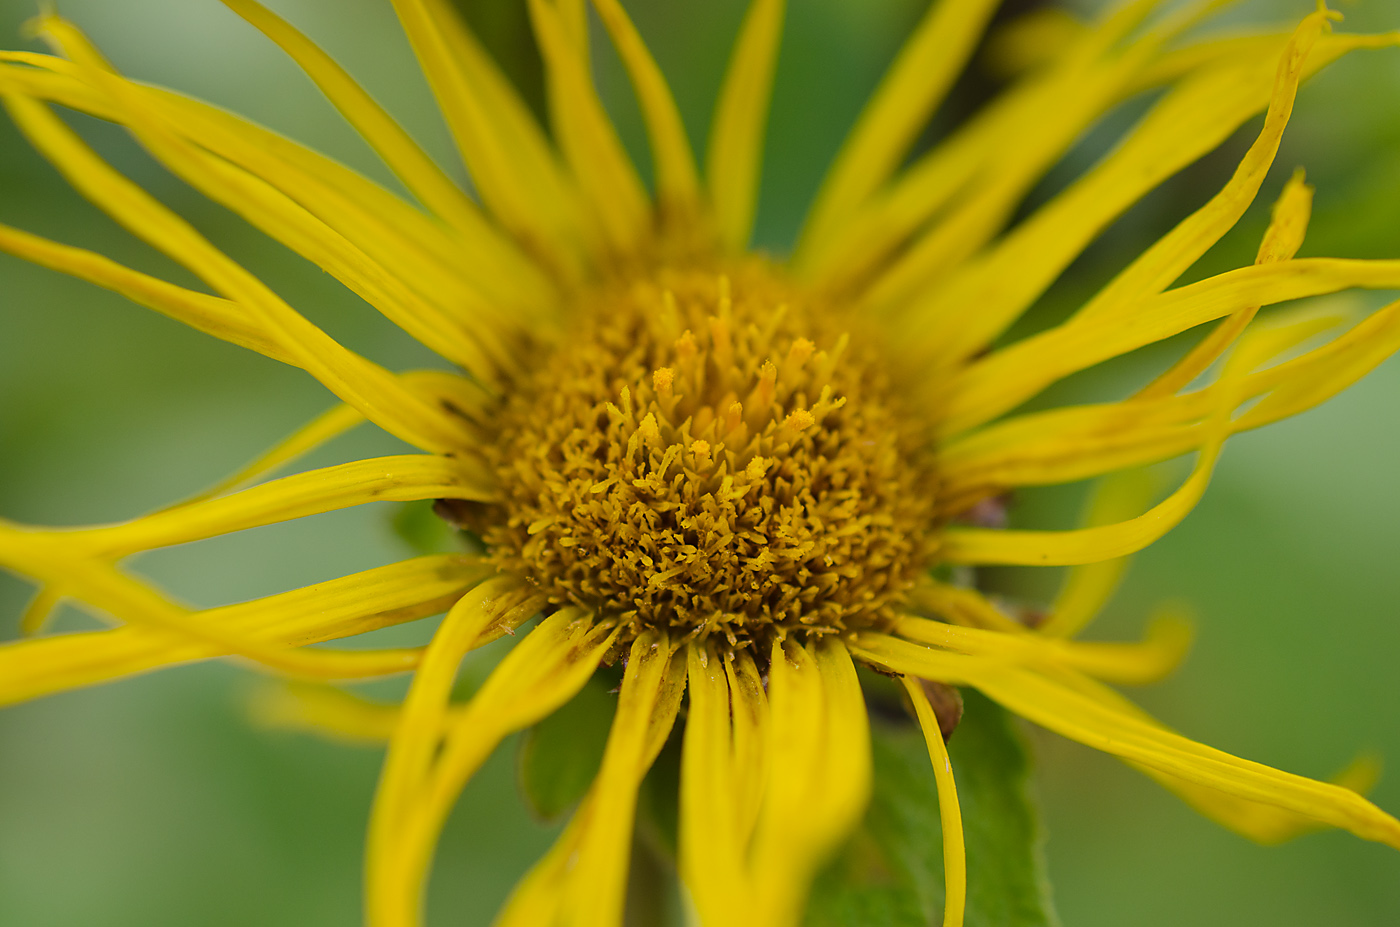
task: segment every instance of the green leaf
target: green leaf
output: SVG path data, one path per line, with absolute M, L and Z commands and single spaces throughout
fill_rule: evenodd
M 609 690 L 617 681 L 601 672 L 596 674 L 573 699 L 530 729 L 522 740 L 519 758 L 519 768 L 522 791 L 533 811 L 546 822 L 558 819 L 582 798 L 600 766 L 617 699 Z
M 423 555 L 457 552 L 463 549 L 460 532 L 437 515 L 433 510 L 434 500 L 423 500 L 400 504 L 394 512 L 391 523 L 394 534 L 416 554 Z
M 834 862 L 816 880 L 805 919 L 808 927 L 851 927 L 870 924 L 917 927 L 941 923 L 944 892 L 941 835 L 936 786 L 925 745 L 916 725 L 874 718 L 871 729 L 875 776 L 872 802 L 863 823 Z M 949 745 L 960 802 L 967 848 L 968 884 L 967 927 L 1050 927 L 1057 924 L 1045 875 L 1040 824 L 1029 782 L 1030 764 L 1023 741 L 1006 711 L 975 692 L 965 692 L 965 714 Z

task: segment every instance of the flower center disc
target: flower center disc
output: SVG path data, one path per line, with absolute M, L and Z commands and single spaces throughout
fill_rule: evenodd
M 924 432 L 896 410 L 889 380 L 869 349 L 837 318 L 762 265 L 752 264 L 723 275 L 712 271 L 665 271 L 592 291 L 579 300 L 576 327 L 504 404 L 492 453 L 504 497 L 503 508 L 483 518 L 481 533 L 498 565 L 538 584 L 555 604 L 576 603 L 625 622 L 634 634 L 647 626 L 668 628 L 673 636 L 718 634 L 731 647 L 767 644 L 775 633 L 838 633 L 887 621 L 931 555 L 934 487 Z

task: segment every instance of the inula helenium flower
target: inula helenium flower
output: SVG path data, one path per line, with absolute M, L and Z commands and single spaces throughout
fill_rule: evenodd
M 35 24 L 59 55 L 9 52 L 0 59 L 0 93 L 15 124 L 85 197 L 204 281 L 199 292 L 11 227 L 0 227 L 0 249 L 113 290 L 208 333 L 304 369 L 344 402 L 209 493 L 122 524 L 55 529 L 0 523 L 0 563 L 38 586 L 22 628 L 35 636 L 58 601 L 82 602 L 115 629 L 34 637 L 0 647 L 0 699 L 10 703 L 180 662 L 233 655 L 304 683 L 414 674 L 394 723 L 368 833 L 366 915 L 373 927 L 415 925 L 435 840 L 462 787 L 501 741 L 564 706 L 600 668 L 621 667 L 616 710 L 597 775 L 556 844 L 521 881 L 498 917 L 500 925 L 621 924 L 640 782 L 669 738 L 681 740 L 677 858 L 687 906 L 703 925 L 797 923 L 816 871 L 856 826 L 870 796 L 872 759 L 859 666 L 896 679 L 923 730 L 937 781 L 946 871 L 945 925 L 961 924 L 964 906 L 963 830 L 944 738 L 957 722 L 957 687 L 971 687 L 1040 726 L 1122 757 L 1225 825 L 1266 842 L 1324 824 L 1400 848 L 1400 823 L 1345 784 L 1316 782 L 1224 754 L 1168 730 L 1105 685 L 1159 679 L 1183 655 L 1188 631 L 1165 616 L 1140 644 L 1073 641 L 1112 591 L 1126 557 L 1164 535 L 1199 502 L 1226 438 L 1318 405 L 1400 348 L 1400 303 L 1390 304 L 1307 351 L 1298 350 L 1351 319 L 1304 307 L 1254 320 L 1259 307 L 1352 288 L 1400 289 L 1400 260 L 1295 259 L 1309 218 L 1310 190 L 1297 175 L 1279 197 L 1255 264 L 1175 288 L 1172 284 L 1243 216 L 1272 164 L 1301 79 L 1351 50 L 1397 44 L 1397 36 L 1338 35 L 1322 8 L 1285 33 L 1189 42 L 1181 37 L 1213 4 L 1163 12 L 1153 0 L 1132 1 L 1079 30 L 1045 32 L 1034 68 L 932 150 L 909 159 L 913 144 L 975 47 L 995 5 L 989 0 L 938 0 L 918 24 L 833 162 L 789 260 L 748 253 L 769 96 L 784 14 L 782 0 L 753 0 L 735 44 L 700 170 L 666 82 L 618 0 L 592 3 L 630 78 L 649 136 L 655 184 L 645 185 L 620 143 L 592 82 L 583 0 L 530 0 L 529 11 L 546 70 L 550 127 L 546 132 L 445 0 L 393 0 L 478 195 L 458 188 L 331 58 L 255 0 L 224 1 L 291 55 L 413 194 L 412 203 L 292 141 L 184 95 L 123 79 L 71 23 L 46 13 Z M 132 554 L 378 500 L 437 500 L 438 514 L 462 530 L 462 553 L 424 556 L 257 601 L 193 612 L 120 566 Z M 181 219 L 103 161 L 54 112 L 58 105 L 125 126 L 171 172 L 330 274 L 447 361 L 448 369 L 394 373 L 337 343 Z M 1262 111 L 1263 127 L 1227 184 L 1058 326 L 1014 340 L 1006 332 L 1098 234 L 1141 197 Z M 1018 407 L 1067 375 L 1203 325 L 1197 345 L 1142 390 L 1119 401 L 1027 412 Z M 1010 222 L 1030 188 L 1107 109 L 1144 90 L 1164 91 L 1114 150 L 1048 201 Z M 1087 528 L 1004 531 L 984 516 L 1008 489 L 1104 477 Z M 1013 617 L 975 587 L 963 565 L 1070 565 L 1063 591 L 1042 621 Z M 258 481 L 365 419 L 421 450 Z M 313 645 L 447 612 L 425 648 L 337 649 Z M 517 639 L 487 681 L 465 702 L 451 697 L 463 655 L 505 634 Z M 332 700 L 326 723 L 369 726 L 384 710 L 334 688 L 298 686 L 283 698 Z M 1192 453 L 1187 479 L 1153 506 L 1138 467 Z

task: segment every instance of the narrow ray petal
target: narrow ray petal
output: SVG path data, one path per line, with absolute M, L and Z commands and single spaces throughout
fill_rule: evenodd
M 600 226 L 612 247 L 626 253 L 636 247 L 650 223 L 650 200 L 597 94 L 591 74 L 569 38 L 556 7 L 548 0 L 530 0 L 530 10 L 535 32 L 546 63 L 553 123 L 561 145 Z
M 706 161 L 706 181 L 720 239 L 731 250 L 742 250 L 749 243 L 756 209 L 766 126 L 784 18 L 785 0 L 751 0 L 733 50 L 713 115 Z
M 592 0 L 627 70 L 645 119 L 654 162 L 657 199 L 662 209 L 672 211 L 688 221 L 695 221 L 699 187 L 694 157 L 686 131 L 669 86 L 637 30 L 618 0 Z
M 584 685 L 616 638 L 616 629 L 599 623 L 576 609 L 563 609 L 546 619 L 514 647 L 460 714 L 446 727 L 437 759 L 421 780 L 404 784 L 403 802 L 390 817 L 377 811 L 368 854 L 366 885 L 367 920 L 371 927 L 406 927 L 417 924 L 422 888 L 431 861 L 433 843 L 463 786 L 506 735 L 531 725 L 563 704 Z
M 383 871 L 388 867 L 377 854 L 393 849 L 394 830 L 429 775 L 446 726 L 451 690 L 462 658 L 475 647 L 491 626 L 511 614 L 522 620 L 537 612 L 544 598 L 515 577 L 498 577 L 480 584 L 460 599 L 443 619 L 426 650 L 399 715 L 381 771 L 370 823 L 366 865 L 369 872 Z
M 441 555 L 410 560 L 266 598 L 191 614 L 188 622 L 222 629 L 276 647 L 294 647 L 353 635 L 439 613 L 491 571 L 474 558 L 451 555 Z M 63 634 L 0 645 L 0 704 L 10 704 L 47 694 L 99 683 L 178 663 L 229 655 L 232 651 L 193 637 L 145 627 L 126 626 L 112 630 Z
M 960 809 L 950 760 L 938 720 L 919 681 L 908 676 L 902 676 L 901 681 L 915 710 L 930 756 L 936 780 L 943 843 L 945 900 L 943 927 L 961 927 L 966 905 L 966 858 Z
M 432 160 L 394 119 L 342 68 L 328 54 L 289 23 L 255 0 L 223 0 L 225 4 L 282 48 L 302 69 L 415 196 L 429 209 L 470 237 L 491 234 L 491 230 L 473 202 Z
M 572 927 L 621 927 L 638 787 L 672 730 L 686 680 L 686 655 L 674 651 L 665 634 L 647 631 L 633 642 L 614 720 L 601 767 L 589 796 L 587 821 L 577 840 L 577 858 L 562 889 L 563 921 Z
M 442 498 L 490 500 L 494 495 L 482 481 L 485 474 L 459 460 L 433 455 L 406 455 L 357 461 L 285 477 L 237 493 L 158 512 L 123 523 L 85 528 L 32 528 L 16 526 L 8 530 L 63 547 L 84 557 L 118 558 L 138 551 L 179 544 L 375 501 L 411 501 Z
M 688 648 L 688 709 L 683 748 L 680 792 L 679 865 L 681 878 L 701 924 L 721 927 L 734 911 L 751 910 L 752 894 L 744 867 L 749 835 L 741 817 L 740 804 L 745 785 L 756 778 L 762 767 L 754 762 L 741 767 L 736 748 L 735 721 L 746 713 L 745 699 L 753 697 L 741 689 L 731 689 L 727 667 L 731 661 L 721 657 L 714 648 L 692 643 Z
M 1307 390 L 1329 379 L 1326 369 L 1363 355 L 1371 365 L 1383 357 L 1387 345 L 1400 343 L 1400 312 L 1388 306 L 1324 346 L 1252 373 L 1235 385 L 1217 383 L 1191 393 L 1164 398 L 1134 398 L 1122 402 L 1061 408 L 1014 417 L 970 433 L 946 445 L 939 456 L 948 508 L 958 512 L 976 500 L 1014 486 L 1067 482 L 1173 457 L 1201 446 L 1208 438 L 1207 420 L 1224 402 L 1266 397 L 1230 424 L 1235 432 L 1271 421 L 1275 401 L 1293 394 L 1295 386 Z M 1348 314 L 1327 306 L 1275 314 L 1266 328 L 1280 328 L 1290 333 L 1274 345 L 1279 353 L 1348 320 Z M 1334 392 L 1323 388 L 1312 396 L 1312 404 L 1322 401 Z M 1269 419 L 1257 416 L 1261 404 Z M 1276 360 L 1276 356 L 1261 356 L 1261 361 Z
M 24 637 L 32 637 L 42 632 L 52 617 L 54 612 L 62 602 L 64 597 L 61 587 L 56 585 L 44 585 L 37 590 L 22 612 L 18 624 L 19 634 Z
M 1012 563 L 1026 565 L 1066 565 L 1090 563 L 1131 554 L 1154 542 L 1182 520 L 1203 496 L 1222 446 L 1233 430 L 1231 414 L 1244 398 L 1248 374 L 1261 364 L 1336 323 L 1335 318 L 1325 313 L 1304 312 L 1297 318 L 1285 315 L 1257 328 L 1238 344 L 1225 367 L 1219 382 L 1219 404 L 1204 424 L 1205 437 L 1192 473 L 1177 491 L 1142 515 L 1113 524 L 1068 531 L 1001 531 L 972 528 L 949 528 L 943 534 L 942 555 L 947 562 L 983 563 Z
M 304 455 L 350 430 L 365 420 L 363 415 L 351 406 L 341 404 L 333 407 L 234 473 L 205 490 L 176 504 L 183 506 L 239 490 L 293 463 Z M 463 377 L 442 371 L 408 371 L 400 376 L 401 381 L 412 390 L 447 405 L 455 411 L 476 421 L 482 416 L 486 395 L 480 387 Z
M 1261 307 L 1253 306 L 1239 311 L 1223 320 L 1185 356 L 1141 391 L 1136 398 L 1150 398 L 1172 394 L 1185 387 L 1209 368 L 1243 332 Z M 1293 258 L 1302 244 L 1311 214 L 1312 188 L 1305 184 L 1303 171 L 1299 169 L 1294 173 L 1273 209 L 1272 217 L 1256 257 L 1256 264 L 1264 264 Z
M 938 283 L 909 308 L 909 318 L 924 332 L 913 350 L 919 357 L 947 360 L 964 357 L 988 344 L 1025 310 L 1106 225 L 1168 177 L 1220 144 L 1273 96 L 1279 49 L 1265 46 L 1253 52 L 1253 57 L 1227 61 L 1189 78 L 1156 105 L 1109 156 L 947 281 Z M 1326 36 L 1302 66 L 1301 77 L 1313 73 L 1350 50 L 1390 43 L 1394 38 L 1367 36 Z M 970 318 L 962 307 L 976 304 L 980 310 Z
M 8 226 L 0 225 L 0 249 L 23 259 L 111 290 L 137 303 L 215 337 L 287 363 L 295 363 L 293 356 L 259 327 L 236 303 L 185 288 L 131 269 L 93 252 L 57 243 Z
M 952 437 L 1012 408 L 1063 376 L 1254 305 L 1266 305 L 1354 288 L 1400 289 L 1400 260 L 1369 261 L 1308 258 L 1240 268 L 1136 302 L 1120 314 L 1074 320 L 1042 334 L 1027 338 L 978 362 L 959 375 L 949 393 L 944 433 Z
M 1061 99 L 1100 98 L 1105 109 L 1140 91 L 1176 81 L 1189 71 L 1260 54 L 1257 41 L 1246 49 L 1218 49 L 1214 43 L 1196 43 L 1183 52 L 1205 46 L 1212 51 L 1182 61 L 1177 53 L 1096 60 L 1128 24 L 1114 14 L 1055 53 L 1053 65 L 1044 73 L 1034 72 L 1000 95 L 929 152 L 919 157 L 883 190 L 876 192 L 848 223 L 834 232 L 827 247 L 806 249 L 794 257 L 798 271 L 824 286 L 844 291 L 864 279 L 942 209 L 972 189 L 996 182 L 998 157 L 1019 144 L 1029 127 L 1049 118 L 1052 126 L 1066 118 L 1080 121 L 1095 118 L 1101 110 L 1078 108 L 1066 111 L 1057 104 Z M 1275 59 L 1287 36 L 1267 45 Z M 1076 131 L 1072 126 L 1055 130 L 1062 135 Z M 1038 179 L 1034 172 L 1022 175 Z
M 192 227 L 107 165 L 43 105 L 5 90 L 4 101 L 16 123 L 65 176 L 75 188 L 140 237 L 192 270 L 214 289 L 242 306 L 256 323 L 300 365 L 347 402 L 361 409 L 370 420 L 416 446 L 444 453 L 462 446 L 463 436 L 450 417 L 404 390 L 390 372 L 347 350 L 274 295 L 264 284 L 215 248 Z
M 479 290 L 493 299 L 530 309 L 550 305 L 555 294 L 543 271 L 499 230 L 484 224 L 480 232 L 449 228 L 374 182 L 327 157 L 274 132 L 211 105 L 162 88 L 135 84 L 146 103 L 160 113 L 168 130 L 267 181 L 307 209 L 351 235 L 361 247 L 392 251 L 427 279 L 425 283 L 451 292 Z M 60 57 L 0 51 L 0 60 L 22 61 L 31 67 L 6 67 L 5 77 L 29 94 L 112 122 L 122 122 L 121 113 L 109 97 L 82 80 L 76 65 Z
M 369 699 L 337 686 L 303 681 L 276 680 L 258 689 L 249 700 L 249 710 L 252 721 L 265 728 L 312 734 L 341 743 L 381 746 L 388 744 L 399 721 L 402 706 Z
M 220 652 L 250 659 L 275 671 L 306 678 L 345 679 L 389 675 L 413 669 L 421 655 L 416 648 L 391 648 L 376 650 L 334 650 L 270 645 L 245 633 L 191 619 L 194 611 L 171 600 L 149 583 L 124 572 L 107 561 L 85 556 L 56 541 L 53 537 L 15 529 L 0 522 L 0 565 L 45 585 L 61 585 L 65 595 L 121 622 L 145 627 L 205 643 Z
M 829 638 L 804 646 L 791 639 L 775 644 L 769 676 L 770 723 L 768 785 L 759 814 L 751 852 L 751 882 L 755 891 L 754 922 L 780 927 L 799 923 L 807 889 L 818 867 L 857 823 L 868 799 L 871 780 L 871 761 L 865 705 L 846 646 Z
M 897 672 L 975 687 L 1014 712 L 1054 732 L 1143 765 L 1237 797 L 1282 808 L 1352 832 L 1358 836 L 1400 848 L 1400 823 L 1354 792 L 1340 786 L 1318 782 L 1235 757 L 1184 738 L 1037 673 L 987 659 L 936 651 L 879 634 L 861 634 L 852 646 L 856 655 Z
M 1093 677 L 1121 684 L 1142 685 L 1158 681 L 1174 670 L 1187 653 L 1192 637 L 1191 624 L 1173 610 L 1157 614 L 1141 644 L 1069 641 L 1026 632 L 1010 633 L 971 628 L 913 617 L 899 618 L 893 632 L 907 639 L 963 653 L 1000 659 L 1023 665 L 1054 664 L 1072 668 Z
M 393 0 L 394 6 L 480 194 L 497 218 L 527 246 L 548 256 L 558 270 L 575 275 L 579 270 L 579 249 L 588 242 L 579 191 L 562 170 L 545 135 L 524 102 L 445 0 Z
M 902 48 L 843 145 L 819 191 L 802 234 L 804 240 L 818 243 L 846 221 L 871 193 L 882 185 L 895 169 L 964 66 L 997 5 L 997 0 L 941 0 L 933 4 Z
M 1050 615 L 1038 630 L 1050 636 L 1071 637 L 1084 628 L 1100 611 L 1116 590 L 1128 565 L 1127 557 L 1074 566 L 1068 571 L 1050 609 Z M 1087 527 L 1106 525 L 1135 517 L 1148 507 L 1156 490 L 1156 482 L 1144 469 L 1121 471 L 1102 480 L 1091 495 L 1082 523 Z
M 1124 88 L 1182 24 L 1172 17 L 1119 50 L 1116 46 L 1155 4 L 1137 1 L 1112 9 L 1099 24 L 1057 55 L 1058 62 L 1044 77 L 1036 76 L 1007 97 L 1004 106 L 995 106 L 949 141 L 947 156 L 937 149 L 903 178 L 912 182 L 889 192 L 888 206 L 916 226 L 877 231 L 870 222 L 854 223 L 842 240 L 853 244 L 867 271 L 883 254 L 873 245 L 894 245 L 927 219 L 934 220 L 871 278 L 860 299 L 870 310 L 902 312 L 911 299 L 927 289 L 933 289 L 1001 229 L 1020 200 L 1085 129 L 1123 95 Z M 851 236 L 870 228 L 877 239 L 863 243 Z M 946 166 L 955 168 L 944 178 L 930 173 Z M 948 204 L 944 215 L 931 214 L 941 200 Z M 895 199 L 912 195 L 923 202 L 901 203 Z M 851 259 L 836 255 L 832 260 L 844 264 Z M 853 267 L 849 266 L 839 277 L 848 278 Z
M 414 337 L 440 355 L 488 380 L 512 369 L 513 361 L 500 341 L 496 310 L 476 295 L 458 287 L 453 297 L 469 306 L 474 324 L 468 326 L 406 284 L 406 280 L 426 272 L 412 247 L 382 247 L 396 237 L 373 225 L 363 228 L 367 217 L 352 203 L 328 194 L 315 179 L 303 180 L 300 196 L 311 199 L 323 214 L 330 213 L 332 222 L 326 223 L 263 178 L 237 168 L 185 141 L 148 101 L 152 97 L 105 67 L 97 52 L 70 23 L 51 17 L 43 20 L 45 33 L 78 63 L 85 78 L 110 95 L 120 119 L 167 168 L 199 190 L 327 272 Z M 382 263 L 341 234 L 342 227 L 380 253 Z M 276 164 L 263 164 L 265 173 L 280 173 Z

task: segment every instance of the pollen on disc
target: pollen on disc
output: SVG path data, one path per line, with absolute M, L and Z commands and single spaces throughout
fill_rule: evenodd
M 853 325 L 758 263 L 720 270 L 662 270 L 596 287 L 581 296 L 571 315 L 579 321 L 514 390 L 499 417 L 490 452 L 505 502 L 479 512 L 478 530 L 500 568 L 528 577 L 558 605 L 574 603 L 620 620 L 632 633 L 658 624 L 677 634 L 715 635 L 730 648 L 765 644 L 777 633 L 827 634 L 878 625 L 892 619 L 918 574 L 930 564 L 935 482 L 924 429 L 901 406 L 874 344 L 852 335 Z

